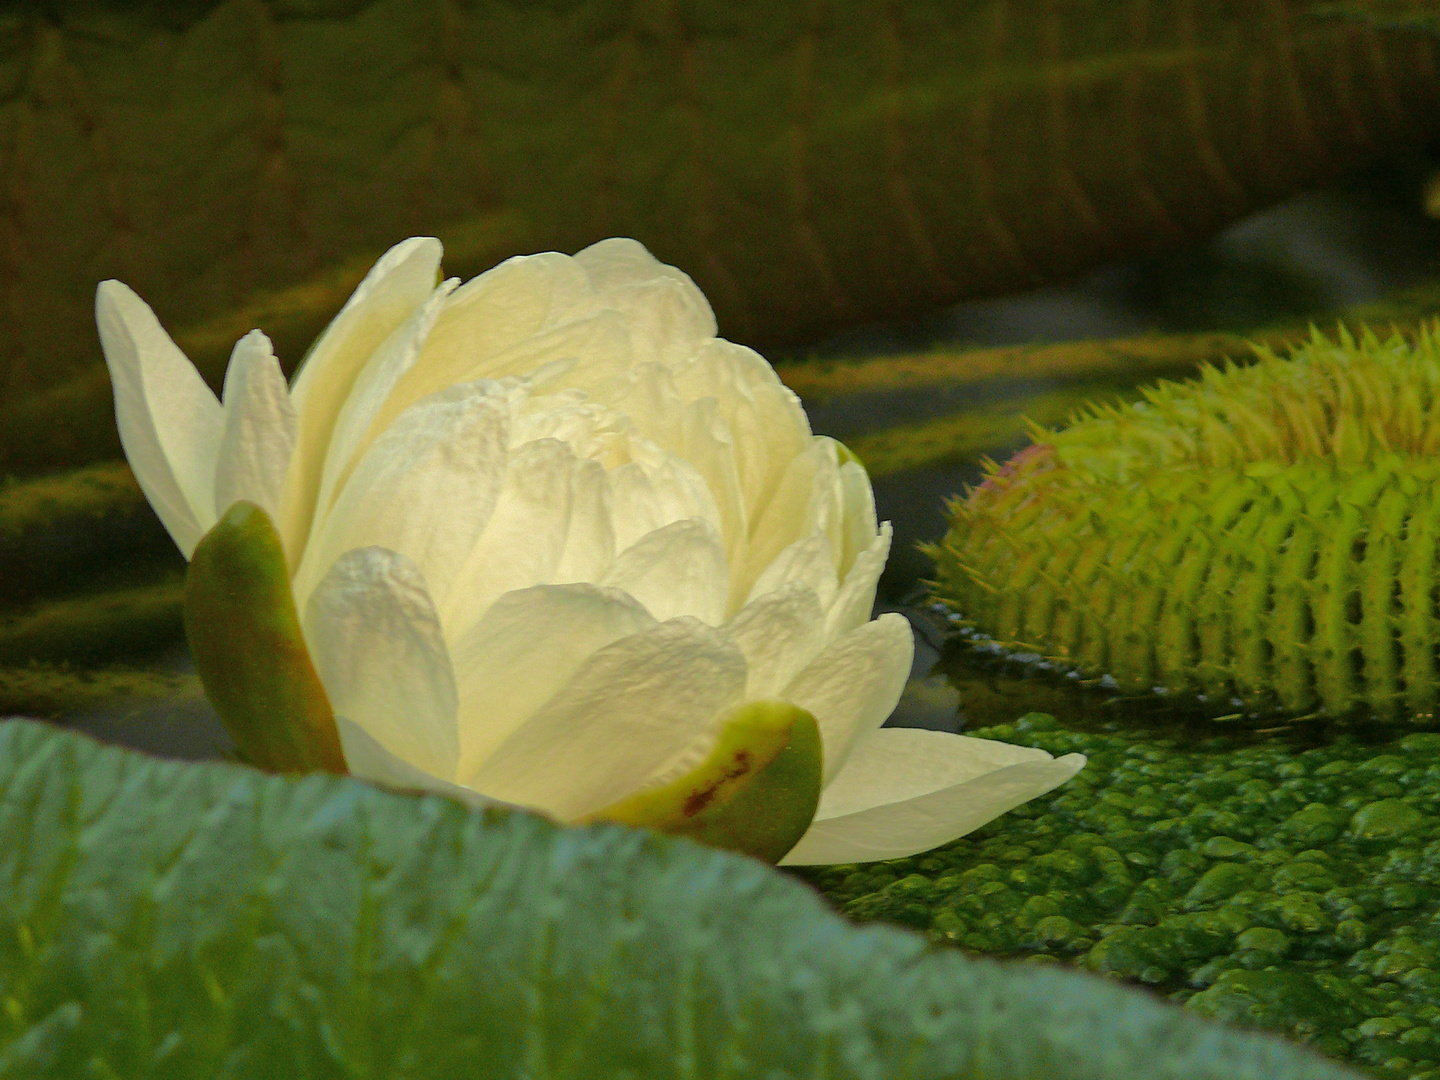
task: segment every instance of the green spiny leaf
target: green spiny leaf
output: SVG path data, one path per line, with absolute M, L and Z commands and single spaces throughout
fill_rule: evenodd
M 1286 712 L 1343 714 L 1360 709 L 1384 718 L 1432 716 L 1440 685 L 1434 658 L 1439 627 L 1426 593 L 1438 557 L 1431 534 L 1440 468 L 1429 444 L 1440 402 L 1440 341 L 1430 329 L 1414 340 L 1340 334 L 1338 345 L 1317 333 L 1287 361 L 1263 350 L 1257 364 L 1208 371 L 1195 381 L 1157 386 L 1126 416 L 1096 409 L 1068 428 L 1046 434 L 1017 468 L 998 470 L 954 513 L 949 537 L 937 549 L 939 593 L 975 625 L 1005 639 L 1025 634 L 1046 652 L 1075 655 L 1089 674 L 1109 673 L 1124 688 L 1145 689 L 1158 683 L 1173 690 L 1245 697 L 1271 693 Z M 1111 545 L 1102 566 L 1080 561 L 1081 553 L 1102 542 Z M 1098 625 L 1054 614 L 1068 609 L 1095 612 Z M 1407 399 L 1424 406 L 1418 414 L 1387 404 Z M 1100 522 L 1124 523 L 1110 541 Z M 1368 538 L 1377 525 L 1396 539 Z

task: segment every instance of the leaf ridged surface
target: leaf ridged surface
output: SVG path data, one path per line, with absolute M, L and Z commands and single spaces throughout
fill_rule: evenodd
M 300 318 L 276 343 L 291 364 L 367 261 L 406 234 L 432 231 L 448 241 L 450 273 L 472 274 L 515 252 L 575 249 L 607 235 L 632 235 L 694 276 L 716 307 L 725 335 L 760 347 L 809 340 L 834 327 L 926 310 L 961 297 L 1013 290 L 1212 231 L 1252 209 L 1436 129 L 1440 91 L 1433 39 L 1347 20 L 1305 18 L 1305 4 L 1009 0 L 633 5 L 442 0 L 329 4 L 246 0 L 178 7 L 71 2 L 0 9 L 0 310 L 0 401 L 11 402 L 92 368 L 97 358 L 91 314 L 95 281 L 116 275 L 154 303 L 168 326 L 193 329 L 272 290 L 301 289 Z M 212 378 L 234 338 L 201 342 Z
M 756 862 L 616 826 L 563 831 L 529 815 L 473 811 L 439 798 L 386 794 L 348 778 L 280 779 L 236 766 L 163 762 L 21 720 L 0 726 L 0 1077 L 353 1077 L 770 1076 L 1010 1078 L 1244 1078 L 1338 1080 L 1355 1075 L 1292 1045 L 1211 1025 L 1138 993 L 1072 974 L 991 964 L 929 949 L 917 935 L 847 926 L 806 889 Z

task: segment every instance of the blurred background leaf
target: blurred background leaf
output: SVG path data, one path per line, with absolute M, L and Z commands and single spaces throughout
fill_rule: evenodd
M 1311 3 L 1305 13 L 1312 17 L 1349 19 L 1361 24 L 1385 29 L 1417 29 L 1440 34 L 1440 5 L 1433 0 L 1382 0 L 1375 2 L 1348 0 L 1333 1 Z
M 114 456 L 91 312 L 96 281 L 119 276 L 149 301 L 214 384 L 238 334 L 260 323 L 291 365 L 376 255 L 402 236 L 433 232 L 447 243 L 447 272 L 467 277 L 514 253 L 576 249 L 608 235 L 632 235 L 695 278 L 715 306 L 723 335 L 763 349 L 806 344 L 847 325 L 924 313 L 957 300 L 1033 287 L 1193 240 L 1319 181 L 1414 146 L 1440 130 L 1440 45 L 1428 36 L 1341 18 L 1311 18 L 1298 0 L 1116 3 L 1105 0 L 821 0 L 779 7 L 753 2 L 650 4 L 258 0 L 174 4 L 8 3 L 0 15 L 0 466 L 16 470 Z M 68 417 L 67 431 L 32 421 Z M 1393 8 L 1355 1 L 1354 13 Z

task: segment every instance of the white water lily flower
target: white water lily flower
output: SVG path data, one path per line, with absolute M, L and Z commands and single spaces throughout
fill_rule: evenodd
M 823 863 L 898 857 L 943 844 L 1071 777 L 1085 760 L 939 732 L 880 728 L 896 704 L 912 662 L 912 630 L 898 613 L 868 618 L 892 531 L 877 523 L 868 475 L 834 440 L 813 435 L 798 400 L 757 353 L 717 337 L 712 310 L 690 278 L 628 239 L 603 240 L 571 258 L 554 252 L 510 259 L 470 282 L 438 281 L 440 242 L 418 237 L 393 247 L 369 273 L 287 386 L 268 339 L 257 329 L 236 344 L 219 402 L 139 297 L 116 280 L 99 285 L 96 318 L 114 386 L 120 438 L 142 489 L 187 558 L 229 505 L 244 498 L 267 510 L 281 535 L 305 640 L 332 707 L 350 772 L 382 782 L 520 804 L 567 822 L 678 776 L 705 756 L 723 717 L 748 700 L 788 701 L 814 715 L 823 741 L 823 792 L 815 821 L 785 863 Z

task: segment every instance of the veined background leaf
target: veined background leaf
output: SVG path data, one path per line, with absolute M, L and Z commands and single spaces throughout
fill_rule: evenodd
M 1140 993 L 1072 973 L 970 960 L 895 929 L 849 927 L 806 889 L 763 864 L 648 833 L 611 827 L 562 831 L 531 815 L 477 812 L 435 796 L 390 795 L 348 778 L 285 779 L 229 765 L 162 762 L 28 722 L 0 726 L 0 1077 L 31 1080 L 83 1077 L 495 1077 L 840 1077 L 1046 1080 L 1339 1080 L 1356 1075 L 1293 1045 L 1212 1025 Z
M 760 347 L 809 341 L 837 326 L 925 311 L 962 297 L 1015 290 L 1196 237 L 1338 171 L 1440 131 L 1440 78 L 1433 39 L 1339 19 L 1305 18 L 1300 0 L 1114 3 L 1109 0 L 823 0 L 798 6 L 740 2 L 652 5 L 585 2 L 228 0 L 167 5 L 65 1 L 0 8 L 0 403 L 10 405 L 95 371 L 94 282 L 117 275 L 155 304 L 214 382 L 238 332 L 222 315 L 278 308 L 277 350 L 292 365 L 371 258 L 402 236 L 432 231 L 448 243 L 447 272 L 468 276 L 515 252 L 576 249 L 605 235 L 632 235 L 694 276 L 717 309 L 723 334 Z
M 1440 34 L 1440 5 L 1433 0 L 1387 0 L 1377 3 L 1357 2 L 1353 0 L 1341 0 L 1341 2 L 1314 2 L 1305 13 L 1313 17 L 1347 18 L 1368 26 L 1390 29 L 1420 29 Z

